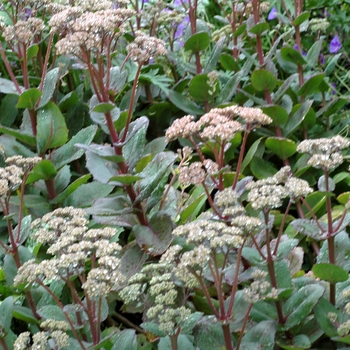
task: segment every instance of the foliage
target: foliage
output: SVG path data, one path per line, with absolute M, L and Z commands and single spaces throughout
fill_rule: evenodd
M 339 349 L 350 343 L 350 285 L 349 190 L 350 176 L 345 162 L 349 158 L 348 113 L 348 1 L 323 1 L 191 1 L 62 1 L 5 0 L 0 7 L 0 198 L 2 222 L 0 226 L 0 347 L 4 349 L 161 349 Z

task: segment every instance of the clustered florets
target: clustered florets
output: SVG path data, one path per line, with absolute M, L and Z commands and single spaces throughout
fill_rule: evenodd
M 315 168 L 319 168 L 324 170 L 329 171 L 333 169 L 339 165 L 343 163 L 343 157 L 340 152 L 344 149 L 349 148 L 350 142 L 345 138 L 338 135 L 331 138 L 323 138 L 311 140 L 305 140 L 300 143 L 297 148 L 297 151 L 301 153 L 306 153 L 312 156 L 308 159 L 308 164 Z
M 23 283 L 29 284 L 33 284 L 40 281 L 49 280 L 61 280 L 65 281 L 73 276 L 84 274 L 85 270 L 85 262 L 93 256 L 98 259 L 98 265 L 90 270 L 82 287 L 90 297 L 94 297 L 103 296 L 108 294 L 112 288 L 117 288 L 124 283 L 125 279 L 124 275 L 120 273 L 120 263 L 119 254 L 122 246 L 109 240 L 116 234 L 115 229 L 109 227 L 98 229 L 88 229 L 88 221 L 84 210 L 71 207 L 57 209 L 54 211 L 45 215 L 40 219 L 33 221 L 32 228 L 35 232 L 33 236 L 38 242 L 51 245 L 46 252 L 54 256 L 52 259 L 44 260 L 38 264 L 34 259 L 29 260 L 20 267 L 14 282 L 16 286 Z
M 182 118 L 175 120 L 171 126 L 166 130 L 166 137 L 168 142 L 180 137 L 187 138 L 192 135 L 195 135 L 205 140 L 215 140 L 228 141 L 232 139 L 236 133 L 241 131 L 245 128 L 250 130 L 257 127 L 271 123 L 272 119 L 262 112 L 261 108 L 234 106 L 230 106 L 222 109 L 216 108 L 203 115 L 198 121 L 194 122 L 194 116 L 188 115 Z M 237 120 L 233 120 L 233 118 L 237 118 Z
M 137 30 L 135 38 L 133 42 L 127 46 L 127 50 L 130 58 L 140 64 L 142 64 L 157 56 L 161 55 L 165 55 L 167 52 L 164 41 L 158 38 L 147 35 L 140 31 Z

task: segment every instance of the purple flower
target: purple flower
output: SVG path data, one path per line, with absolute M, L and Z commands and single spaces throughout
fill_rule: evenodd
M 186 15 L 182 21 L 177 27 L 174 37 L 175 40 L 179 40 L 178 41 L 180 45 L 181 46 L 185 45 L 181 39 L 185 31 L 185 30 L 189 23 L 190 22 L 189 15 Z
M 325 63 L 325 59 L 323 54 L 321 53 L 320 52 L 319 59 L 320 64 L 324 65 L 323 64 Z
M 331 94 L 334 95 L 336 94 L 336 84 L 335 83 L 331 83 Z
M 273 7 L 268 15 L 268 19 L 267 17 L 268 20 L 272 20 L 276 18 L 277 16 L 277 11 L 276 7 Z
M 329 47 L 329 52 L 332 54 L 337 53 L 342 47 L 342 45 L 339 39 L 339 36 L 337 35 L 335 35 L 333 39 L 331 41 Z
M 294 49 L 298 51 L 299 51 L 298 45 L 297 44 L 293 46 Z M 301 54 L 303 55 L 301 56 L 305 56 L 308 54 L 306 52 L 302 50 Z

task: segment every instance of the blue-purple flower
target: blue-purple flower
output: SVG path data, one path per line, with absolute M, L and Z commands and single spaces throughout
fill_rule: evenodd
M 189 15 L 186 15 L 183 19 L 182 21 L 177 27 L 174 37 L 175 40 L 179 40 L 178 41 L 181 47 L 182 46 L 184 45 L 184 42 L 181 40 L 184 34 L 185 30 L 187 27 L 190 21 Z
M 329 52 L 332 54 L 337 53 L 342 47 L 342 45 L 339 39 L 339 36 L 337 35 L 335 35 L 333 39 L 331 41 L 329 47 Z
M 277 16 L 277 11 L 276 7 L 273 7 L 268 15 L 268 19 L 267 17 L 268 20 L 272 20 L 276 18 Z
M 301 54 L 303 55 L 301 56 L 305 56 L 303 57 L 307 56 L 307 52 L 306 52 L 302 50 Z M 294 49 L 298 51 L 299 51 L 298 45 L 297 44 L 293 46 Z

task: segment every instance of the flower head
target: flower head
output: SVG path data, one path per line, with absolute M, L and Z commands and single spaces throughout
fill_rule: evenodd
M 333 39 L 331 41 L 329 47 L 329 53 L 334 54 L 338 52 L 342 47 L 342 45 L 339 39 L 339 36 L 337 35 L 335 35 Z
M 277 16 L 277 11 L 276 7 L 273 7 L 268 15 L 268 20 L 272 20 L 276 18 Z

